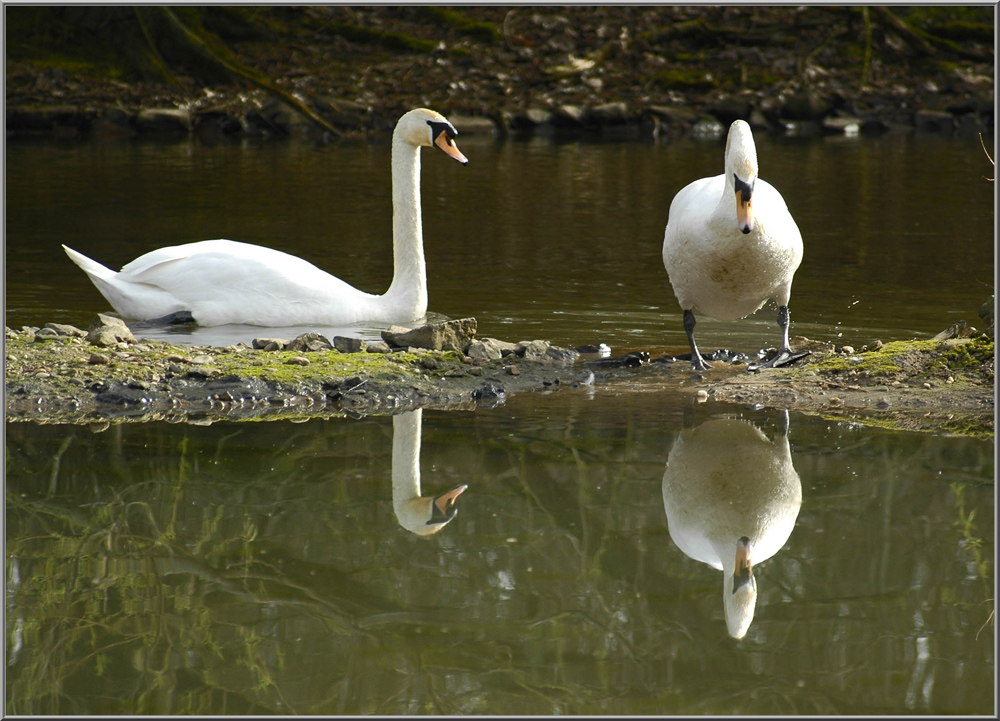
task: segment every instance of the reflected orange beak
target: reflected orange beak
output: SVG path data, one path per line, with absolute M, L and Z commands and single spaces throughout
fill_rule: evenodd
M 434 503 L 443 516 L 447 516 L 449 511 L 454 505 L 459 495 L 467 489 L 468 485 L 461 485 L 461 486 L 442 494 L 435 498 Z
M 469 161 L 458 149 L 453 139 L 449 138 L 446 133 L 443 132 L 438 134 L 434 144 L 449 156 L 466 166 Z
M 737 220 L 738 226 L 744 234 L 751 232 L 754 226 L 754 218 L 752 206 L 752 197 L 744 201 L 743 190 L 736 190 L 737 210 Z
M 740 538 L 737 544 L 734 577 L 734 583 L 732 591 L 734 593 L 741 587 L 750 582 L 753 576 L 751 557 L 751 544 L 750 539 L 744 536 Z

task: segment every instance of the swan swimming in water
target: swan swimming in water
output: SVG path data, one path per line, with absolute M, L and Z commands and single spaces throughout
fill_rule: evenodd
M 444 116 L 432 110 L 421 108 L 406 112 L 397 123 L 392 138 L 392 182 L 394 277 L 385 295 L 366 294 L 300 258 L 265 247 L 222 239 L 202 241 L 154 250 L 130 262 L 118 273 L 63 245 L 66 254 L 85 271 L 99 291 L 122 317 L 137 320 L 159 319 L 187 310 L 200 326 L 239 324 L 276 327 L 302 325 L 345 325 L 362 321 L 382 323 L 406 323 L 425 316 L 428 296 L 422 234 L 419 179 L 421 147 L 435 146 L 465 166 L 468 161 L 455 145 L 456 130 Z
M 717 319 L 734 320 L 756 312 L 772 297 L 779 307 L 777 321 L 782 332 L 781 346 L 776 357 L 750 368 L 776 367 L 794 362 L 810 352 L 791 353 L 788 338 L 789 315 L 788 304 L 793 276 L 802 259 L 803 245 L 800 232 L 781 195 L 773 186 L 759 178 L 755 146 L 750 126 L 742 120 L 735 120 L 729 129 L 725 153 L 725 174 L 699 179 L 682 188 L 672 200 L 664 236 L 663 260 L 676 296 L 683 311 L 683 324 L 690 344 L 692 368 L 705 371 L 711 368 L 699 352 L 694 338 L 695 310 Z

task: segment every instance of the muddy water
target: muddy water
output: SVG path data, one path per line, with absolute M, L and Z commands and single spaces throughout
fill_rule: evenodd
M 683 349 L 686 344 L 677 305 L 659 255 L 671 197 L 690 180 L 721 172 L 723 141 L 596 143 L 536 141 L 498 143 L 472 135 L 461 142 L 471 163 L 465 168 L 437 153 L 423 152 L 423 212 L 431 313 L 479 319 L 480 333 L 513 340 L 544 338 L 563 345 L 602 341 L 618 347 Z M 85 325 L 108 304 L 59 248 L 62 242 L 114 268 L 151 249 L 174 243 L 221 237 L 268 245 L 300 255 L 365 291 L 383 293 L 392 277 L 389 147 L 318 147 L 289 143 L 206 146 L 195 144 L 52 145 L 11 141 L 7 150 L 7 325 L 17 326 L 59 320 Z M 978 140 L 917 136 L 871 138 L 777 139 L 757 134 L 761 175 L 781 190 L 804 235 L 805 257 L 793 283 L 792 334 L 860 344 L 875 338 L 928 337 L 961 318 L 976 325 L 976 310 L 992 290 L 994 244 L 992 173 Z M 766 307 L 749 319 L 735 322 L 699 321 L 705 347 L 733 347 L 747 352 L 778 341 L 773 308 Z M 262 334 L 257 328 L 201 330 L 187 342 L 230 342 Z M 377 336 L 379 328 L 361 327 L 354 334 Z
M 617 387 L 516 395 L 501 407 L 356 420 L 79 427 L 9 423 L 6 428 L 7 710 L 17 714 L 417 714 L 990 714 L 994 706 L 994 444 L 979 440 L 889 431 L 711 403 L 691 405 L 689 397 Z M 721 169 L 721 143 L 498 143 L 468 137 L 466 168 L 424 152 L 423 201 L 432 312 L 478 318 L 481 335 L 682 350 L 685 338 L 659 255 L 669 199 L 686 181 Z M 114 267 L 164 244 L 217 237 L 264 243 L 301 255 L 368 291 L 382 292 L 391 276 L 388 148 L 173 144 L 67 145 L 7 143 L 6 294 L 8 326 L 60 321 L 84 325 L 107 304 L 58 247 L 64 242 Z M 957 319 L 969 320 L 992 287 L 993 191 L 978 140 L 889 137 L 829 140 L 757 139 L 762 175 L 782 191 L 803 232 L 807 251 L 793 289 L 793 333 L 844 342 L 931 335 Z M 727 567 L 742 535 L 751 536 L 756 601 L 744 605 L 742 639 L 729 634 Z M 699 324 L 704 346 L 754 349 L 777 338 L 770 309 L 742 322 Z M 457 515 L 443 526 L 426 523 L 427 499 L 464 484 Z M 233 342 L 262 334 L 258 329 L 201 330 L 180 342 Z
M 993 446 L 990 442 L 874 430 L 801 416 L 691 404 L 660 393 L 609 393 L 599 388 L 517 396 L 500 408 L 373 418 L 211 425 L 120 425 L 96 434 L 87 429 L 15 424 L 7 428 L 7 708 L 11 713 L 608 714 L 989 714 L 993 706 Z M 745 532 L 754 535 L 756 600 L 746 634 L 737 641 L 727 630 L 725 602 L 733 580 L 712 566 L 713 543 L 724 556 Z M 456 516 L 442 528 L 397 511 L 418 496 L 429 498 L 463 485 Z

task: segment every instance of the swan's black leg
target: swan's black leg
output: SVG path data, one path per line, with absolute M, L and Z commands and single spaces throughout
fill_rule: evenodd
M 789 312 L 787 306 L 780 306 L 778 313 L 777 321 L 782 331 L 782 343 L 778 353 L 775 357 L 765 362 L 755 365 L 749 365 L 748 370 L 752 372 L 764 368 L 775 368 L 788 365 L 802 358 L 811 354 L 810 350 L 793 353 L 790 348 L 789 341 Z
M 694 337 L 694 330 L 696 323 L 695 317 L 693 311 L 685 309 L 683 312 L 683 325 L 687 335 L 691 349 L 691 357 L 692 369 L 700 371 L 710 370 L 711 366 L 707 363 L 701 355 L 697 347 Z

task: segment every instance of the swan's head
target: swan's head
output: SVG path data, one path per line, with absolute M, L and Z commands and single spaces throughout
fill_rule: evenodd
M 436 533 L 457 516 L 456 498 L 467 489 L 467 485 L 462 485 L 437 496 L 420 496 L 406 501 L 396 506 L 395 510 L 398 522 L 407 530 L 417 535 L 428 536 Z
M 752 546 L 749 538 L 744 536 L 736 543 L 736 560 L 733 574 L 725 578 L 723 591 L 725 616 L 729 634 L 734 638 L 739 639 L 745 635 L 753 619 L 757 596 L 756 580 L 753 575 L 751 555 Z
M 737 120 L 732 123 L 727 138 L 725 157 L 725 171 L 727 183 L 735 193 L 737 212 L 737 226 L 745 235 L 753 230 L 755 222 L 752 204 L 752 196 L 758 170 L 755 146 L 750 126 L 744 120 Z
M 455 142 L 457 131 L 451 123 L 441 114 L 427 108 L 418 108 L 405 113 L 398 122 L 394 132 L 394 136 L 415 147 L 426 147 L 435 146 L 451 157 L 464 165 L 468 164 L 467 158 L 459 151 Z

